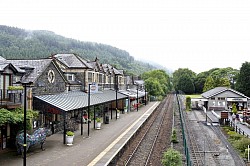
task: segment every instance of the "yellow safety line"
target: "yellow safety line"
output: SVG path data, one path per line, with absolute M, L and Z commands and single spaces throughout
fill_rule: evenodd
M 87 165 L 90 166 L 94 166 L 107 152 L 116 145 L 119 140 L 120 142 L 120 139 L 122 139 L 124 135 L 128 133 L 131 128 L 134 127 L 135 124 L 139 122 L 138 121 L 145 115 L 149 113 L 148 112 L 158 103 L 157 101 L 154 105 L 149 108 L 147 112 L 146 112 L 138 119 L 124 132 L 111 143 L 107 148 L 103 151 L 93 160 L 92 161 L 92 162 Z

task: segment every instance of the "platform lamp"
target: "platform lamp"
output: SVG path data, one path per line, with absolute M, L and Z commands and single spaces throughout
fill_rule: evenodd
M 116 99 L 116 120 L 118 117 L 117 113 L 118 114 L 117 110 L 118 104 L 118 96 L 117 98 L 118 92 L 118 79 L 116 73 L 115 76 L 115 85 Z
M 26 152 L 27 148 L 26 133 L 27 133 L 26 129 L 26 125 L 27 119 L 26 121 L 27 111 L 27 86 L 29 86 L 33 83 L 31 82 L 21 82 L 21 83 L 24 88 L 24 120 L 23 124 L 24 130 L 24 141 L 23 146 L 24 150 L 23 157 L 23 165 L 26 166 Z
M 138 84 L 136 84 L 137 88 L 137 112 L 138 112 L 138 108 L 139 104 L 138 103 L 139 102 L 138 99 L 138 95 L 139 97 L 138 92 Z
M 147 101 L 146 88 L 146 85 L 144 85 L 145 97 L 145 107 L 147 103 Z
M 90 120 L 89 122 L 90 114 L 90 86 L 93 84 L 88 84 L 88 117 L 87 121 L 88 125 L 88 136 L 89 138 L 90 124 Z

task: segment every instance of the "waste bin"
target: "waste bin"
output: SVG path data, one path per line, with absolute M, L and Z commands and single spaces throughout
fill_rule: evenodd
M 105 117 L 105 124 L 109 124 L 109 116 L 107 114 Z

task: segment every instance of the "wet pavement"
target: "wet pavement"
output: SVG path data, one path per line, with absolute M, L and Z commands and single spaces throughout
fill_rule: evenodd
M 113 114 L 113 119 L 110 119 L 109 124 L 102 124 L 101 130 L 93 130 L 93 122 L 91 125 L 90 135 L 88 138 L 87 129 L 87 124 L 84 124 L 84 131 L 82 136 L 80 133 L 80 124 L 79 126 L 79 130 L 75 131 L 74 142 L 72 146 L 68 146 L 63 144 L 63 134 L 59 133 L 53 135 L 47 138 L 44 146 L 46 151 L 42 151 L 39 146 L 32 147 L 28 150 L 27 155 L 26 161 L 28 166 L 44 165 L 48 166 L 58 166 L 79 165 L 83 166 L 87 165 L 98 155 L 122 133 L 135 121 L 153 105 L 156 103 L 154 102 L 150 102 L 145 106 L 141 107 L 138 112 L 135 110 L 125 114 L 121 114 L 119 119 L 115 120 L 115 114 Z M 19 166 L 23 165 L 23 159 L 20 154 L 18 156 L 15 150 L 6 150 L 0 153 L 0 166 Z

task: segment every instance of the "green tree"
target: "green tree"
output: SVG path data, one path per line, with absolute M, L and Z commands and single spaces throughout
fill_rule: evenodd
M 222 78 L 218 81 L 220 81 L 218 87 L 226 87 L 230 88 L 230 81 L 226 78 Z
M 176 91 L 177 90 L 181 90 L 188 93 L 193 93 L 195 91 L 194 82 L 196 75 L 195 73 L 187 68 L 179 68 L 178 70 L 174 71 L 173 76 L 173 85 Z M 184 83 L 184 81 L 188 81 L 188 85 L 187 86 L 183 85 Z M 182 89 L 179 89 L 180 88 Z
M 214 88 L 215 87 L 214 84 L 215 84 L 214 79 L 210 76 L 208 76 L 204 85 L 203 92 L 205 92 Z
M 247 62 L 243 63 L 240 69 L 240 71 L 237 79 L 236 86 L 236 90 L 246 95 L 246 96 L 250 96 L 250 80 L 249 82 L 250 78 L 250 62 Z
M 165 166 L 182 166 L 182 155 L 180 154 L 181 153 L 171 148 L 169 148 L 166 152 L 165 151 L 163 155 L 162 164 Z
M 116 65 L 118 69 L 123 69 L 134 74 L 138 75 L 157 68 L 148 63 L 144 63 L 136 60 L 126 51 L 107 45 L 99 43 L 89 42 L 85 42 L 67 38 L 56 34 L 53 32 L 41 30 L 33 31 L 27 31 L 22 29 L 0 25 L 0 56 L 1 56 L 7 59 L 29 59 L 46 58 L 52 54 L 61 53 L 73 53 L 77 54 L 82 57 L 90 60 L 98 57 L 101 63 L 107 63 L 112 65 L 112 66 Z
M 177 89 L 182 91 L 187 94 L 193 94 L 195 91 L 195 87 L 193 82 L 191 78 L 186 74 L 183 74 L 185 75 L 181 75 L 183 76 L 179 78 Z
M 163 70 L 151 70 L 153 71 L 146 72 L 142 74 L 142 77 L 145 82 L 145 84 L 146 88 L 150 95 L 157 96 L 163 96 L 167 93 L 172 89 L 171 87 L 170 78 L 168 74 Z
M 207 72 L 203 72 L 199 73 L 196 77 L 194 81 L 195 89 L 195 93 L 201 93 L 203 92 L 203 88 L 206 81 L 207 76 L 208 78 L 209 73 Z
M 235 80 L 236 82 L 236 77 L 239 72 L 239 71 L 230 67 L 226 67 L 228 68 L 218 68 L 214 70 L 210 73 L 210 75 L 214 80 L 214 86 L 217 87 L 223 86 L 234 88 Z M 229 80 L 226 83 L 225 85 L 225 80 Z M 229 86 L 228 85 L 229 82 Z

